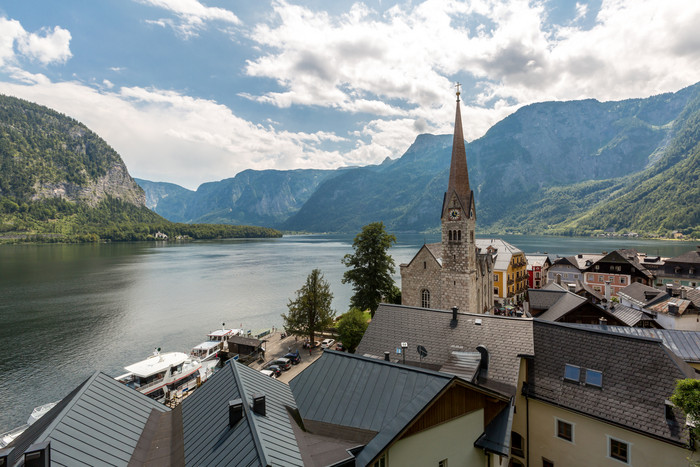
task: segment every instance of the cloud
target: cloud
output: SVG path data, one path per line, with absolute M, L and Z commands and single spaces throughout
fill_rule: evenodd
M 174 14 L 177 19 L 168 19 L 148 20 L 145 22 L 163 27 L 170 27 L 183 37 L 188 38 L 193 37 L 198 35 L 199 31 L 205 28 L 207 22 L 214 21 L 218 21 L 236 25 L 242 24 L 240 20 L 232 11 L 223 8 L 215 7 L 208 7 L 196 0 L 136 0 L 141 3 L 166 10 Z
M 28 33 L 18 21 L 0 18 L 0 66 L 17 63 L 22 57 L 33 61 L 37 61 L 43 65 L 54 63 L 64 63 L 72 56 L 70 48 L 71 35 L 69 31 L 58 26 L 43 29 L 38 33 Z

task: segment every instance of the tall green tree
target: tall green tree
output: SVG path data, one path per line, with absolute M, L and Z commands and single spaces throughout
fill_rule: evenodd
M 288 301 L 288 314 L 281 314 L 284 321 L 284 327 L 288 333 L 303 337 L 308 336 L 312 344 L 315 340 L 315 333 L 326 329 L 332 326 L 335 313 L 331 306 L 333 295 L 330 291 L 330 286 L 319 269 L 314 269 L 308 276 L 304 285 L 296 293 L 296 299 Z
M 370 310 L 372 317 L 383 297 L 392 296 L 395 287 L 392 275 L 395 271 L 395 264 L 393 259 L 387 252 L 396 241 L 396 237 L 392 234 L 387 234 L 383 222 L 376 222 L 364 226 L 360 233 L 356 235 L 353 244 L 354 253 L 345 255 L 342 260 L 343 264 L 351 269 L 344 273 L 342 283 L 352 283 L 355 294 L 351 298 L 351 307 L 355 307 L 361 310 Z
M 353 353 L 360 342 L 368 326 L 368 315 L 357 308 L 351 308 L 348 312 L 342 315 L 338 321 L 337 328 L 339 337 L 344 346 L 349 352 Z
M 689 379 L 678 380 L 673 394 L 670 398 L 671 402 L 682 410 L 696 424 L 691 429 L 691 434 L 696 440 L 700 435 L 700 380 L 688 378 Z M 693 466 L 700 466 L 700 461 L 692 459 L 692 453 L 688 463 Z

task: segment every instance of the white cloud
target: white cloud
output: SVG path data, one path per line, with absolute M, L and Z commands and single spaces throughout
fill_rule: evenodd
M 72 55 L 70 49 L 71 33 L 67 30 L 55 25 L 53 29 L 44 28 L 38 33 L 28 33 L 18 21 L 0 17 L 0 66 L 16 63 L 22 57 L 37 61 L 44 65 L 56 62 L 61 63 L 66 62 Z
M 172 28 L 182 36 L 186 38 L 192 37 L 198 35 L 199 30 L 203 29 L 208 21 L 218 21 L 236 25 L 242 24 L 240 20 L 232 11 L 223 8 L 215 7 L 208 7 L 204 5 L 197 0 L 137 0 L 141 3 L 146 4 L 169 11 L 175 15 L 178 20 L 167 19 L 149 20 L 145 21 L 150 24 L 154 24 L 163 27 L 168 26 Z

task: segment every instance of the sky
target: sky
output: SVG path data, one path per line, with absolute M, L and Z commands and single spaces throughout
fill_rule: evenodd
M 600 0 L 586 1 L 542 0 L 404 1 L 168 0 L 2 0 L 0 7 L 0 92 L 48 106 L 87 125 L 118 151 L 132 176 L 196 189 L 202 183 L 229 178 L 246 169 L 332 168 L 380 163 L 386 158 L 398 159 L 420 133 L 451 134 L 454 120 L 456 82 L 461 83 L 462 115 L 465 137 L 469 141 L 482 137 L 490 127 L 519 108 L 535 102 L 592 98 L 604 101 L 644 97 L 677 90 L 700 81 L 700 0 Z

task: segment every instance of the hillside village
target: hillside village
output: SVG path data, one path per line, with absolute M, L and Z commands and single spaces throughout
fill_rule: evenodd
M 164 406 L 97 371 L 1 452 L 0 465 L 110 465 L 416 466 L 682 466 L 699 456 L 691 429 L 694 422 L 669 401 L 678 379 L 697 378 L 700 367 L 700 248 L 673 258 L 652 257 L 631 249 L 554 258 L 544 255 L 528 255 L 501 239 L 476 239 L 477 214 L 467 169 L 458 94 L 450 176 L 441 211 L 442 242 L 423 246 L 409 263 L 401 265 L 402 304 L 380 304 L 354 354 L 328 349 L 287 384 L 231 359 L 203 385 L 175 407 Z

